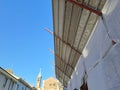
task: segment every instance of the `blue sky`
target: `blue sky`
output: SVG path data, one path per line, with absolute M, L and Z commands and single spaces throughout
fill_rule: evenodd
M 48 32 L 43 29 L 47 27 L 51 30 L 53 30 L 52 13 L 52 0 L 0 0 L 0 66 L 4 68 L 9 68 L 13 70 L 15 74 L 21 77 L 31 84 L 34 85 L 36 84 L 36 77 L 38 74 L 41 67 L 42 69 L 42 73 L 43 79 L 47 79 L 47 78 L 52 76 L 55 77 L 54 72 L 54 67 L 52 63 L 54 62 L 54 55 L 51 54 L 48 50 L 48 48 L 54 49 L 53 36 L 48 33 Z

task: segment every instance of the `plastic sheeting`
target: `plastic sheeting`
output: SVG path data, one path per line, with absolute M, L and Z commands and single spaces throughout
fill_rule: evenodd
M 82 84 L 83 84 L 83 80 L 80 78 L 83 78 L 85 74 L 84 70 L 85 72 L 83 62 L 83 57 L 80 57 L 80 59 L 77 64 L 75 70 L 72 75 L 71 78 L 71 79 L 68 84 L 68 89 L 66 90 L 72 90 L 76 88 L 77 89 L 79 89 Z
M 86 50 L 88 53 L 89 54 L 85 57 L 84 57 L 86 69 L 88 74 L 88 80 L 87 78 L 88 86 L 89 90 L 107 90 L 104 88 L 106 88 L 104 81 L 104 80 L 103 76 L 104 78 L 103 72 L 101 68 L 102 68 L 101 64 L 100 64 L 103 57 L 105 57 L 105 55 L 109 52 L 109 48 L 110 50 L 112 46 L 112 41 L 109 37 L 105 27 L 103 23 L 102 19 L 100 19 L 97 26 L 96 26 L 95 30 L 88 43 L 85 49 L 84 50 Z M 83 52 L 84 55 L 84 51 Z
M 72 90 L 72 88 L 71 81 L 72 81 L 71 79 L 68 83 L 67 90 Z
M 72 78 L 70 83 L 68 86 L 70 87 L 69 85 L 71 85 L 72 89 L 73 90 L 74 88 L 78 88 L 79 89 L 83 82 L 84 72 L 85 74 L 85 69 L 83 63 L 84 60 L 85 64 L 85 65 L 88 76 L 87 80 L 89 89 L 90 90 L 105 90 L 104 81 L 104 79 L 102 77 L 104 77 L 102 71 L 98 73 L 98 71 L 102 69 L 101 64 L 98 68 L 94 67 L 94 65 L 98 60 L 99 62 L 101 58 L 108 52 L 112 45 L 112 40 L 108 37 L 108 33 L 106 32 L 106 28 L 105 28 L 103 23 L 102 20 L 103 19 L 99 19 L 98 25 L 96 26 L 95 30 L 88 43 L 83 52 L 83 55 L 81 56 L 79 61 L 76 66 L 76 69 L 72 75 Z M 101 77 L 100 79 L 99 76 L 101 76 Z M 100 81 L 99 82 L 99 83 L 96 82 Z M 99 89 L 98 88 L 99 86 Z
M 120 41 L 120 26 L 119 28 L 120 24 L 120 0 L 108 0 L 103 10 L 103 14 L 104 22 L 105 23 L 107 28 L 108 28 L 109 33 L 112 39 L 113 39 L 118 42 Z
M 85 70 L 84 66 L 83 62 L 84 64 L 83 57 L 81 56 L 77 66 L 76 69 L 76 88 L 80 88 L 80 85 L 81 87 L 83 83 L 83 79 L 80 78 L 83 78 L 85 74 Z
M 76 66 L 76 70 L 73 72 L 72 77 L 69 84 L 68 85 L 69 88 L 67 90 L 72 90 L 75 88 L 79 89 L 83 82 L 82 80 L 83 80 L 85 69 L 86 69 L 88 75 L 87 82 L 89 90 L 120 90 L 120 54 L 120 32 L 120 0 L 115 0 L 117 1 L 112 0 L 108 0 L 103 10 L 103 19 L 99 18 L 98 23 L 94 29 L 95 29 L 92 34 L 86 46 L 83 51 L 83 55 L 80 58 Z M 118 43 L 114 45 L 112 43 L 112 40 L 114 40 Z M 85 67 L 87 68 L 84 68 L 83 64 L 83 60 L 85 63 Z
M 103 60 L 102 64 L 104 73 L 105 77 L 104 75 L 105 82 L 107 86 L 107 90 L 120 90 L 120 43 L 117 43 L 110 51 L 107 55 Z

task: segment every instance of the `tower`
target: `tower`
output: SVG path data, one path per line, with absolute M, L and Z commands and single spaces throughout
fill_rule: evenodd
M 41 73 L 41 68 L 40 71 L 37 77 L 36 86 L 37 90 L 40 90 L 41 86 L 40 88 L 42 76 Z

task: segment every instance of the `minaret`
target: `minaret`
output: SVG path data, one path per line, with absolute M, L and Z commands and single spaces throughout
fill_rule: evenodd
M 37 79 L 36 86 L 37 90 L 40 90 L 41 81 L 42 77 L 41 72 L 41 68 L 40 71 L 37 77 Z

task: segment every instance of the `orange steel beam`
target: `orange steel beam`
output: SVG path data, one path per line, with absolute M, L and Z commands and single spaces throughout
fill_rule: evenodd
M 79 6 L 80 7 L 88 10 L 100 16 L 102 16 L 102 12 L 94 9 L 86 5 L 81 3 L 74 0 L 66 0 L 74 4 Z
M 55 35 L 55 34 L 54 32 L 55 37 L 61 41 L 72 49 L 74 50 L 81 55 L 81 52 L 80 52 L 68 43 L 61 39 L 59 36 Z
M 82 54 L 81 52 L 80 52 L 68 43 L 63 40 L 58 36 L 47 28 L 44 29 L 49 32 L 49 33 L 53 35 L 63 43 L 70 47 L 72 49 L 76 51 L 77 53 Z

